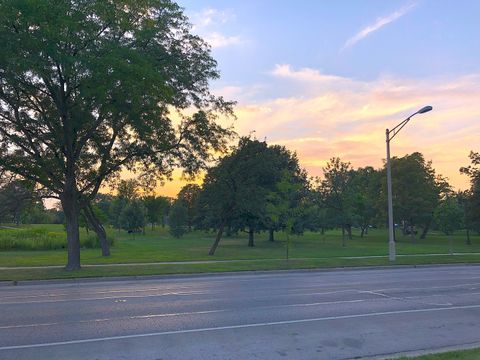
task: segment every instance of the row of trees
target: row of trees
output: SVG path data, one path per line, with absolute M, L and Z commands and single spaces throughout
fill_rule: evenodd
M 248 246 L 254 246 L 255 233 L 268 230 L 270 240 L 274 241 L 274 233 L 281 230 L 290 233 L 301 233 L 306 229 L 321 231 L 332 228 L 342 228 L 344 247 L 347 239 L 352 237 L 352 227 L 359 227 L 361 236 L 368 232 L 369 226 L 386 226 L 386 189 L 385 170 L 368 167 L 353 169 L 351 164 L 338 158 L 332 158 L 323 169 L 323 177 L 311 179 L 300 167 L 295 154 L 278 145 L 270 146 L 263 142 L 243 137 L 235 149 L 208 170 L 202 186 L 190 185 L 182 189 L 177 200 L 173 202 L 170 220 L 173 235 L 179 236 L 193 227 L 198 229 L 215 230 L 217 235 L 209 254 L 214 254 L 224 231 L 229 233 L 243 231 L 248 233 Z M 469 234 L 471 230 L 480 231 L 478 192 L 478 169 L 474 166 L 478 160 L 475 153 L 471 154 L 472 166 L 461 169 L 472 178 L 472 190 L 454 193 L 446 179 L 436 173 L 432 166 L 419 152 L 399 158 L 392 158 L 395 222 L 404 235 L 410 235 L 415 243 L 418 232 L 420 239 L 425 239 L 432 225 L 448 234 L 461 227 L 467 229 L 467 242 L 470 242 Z

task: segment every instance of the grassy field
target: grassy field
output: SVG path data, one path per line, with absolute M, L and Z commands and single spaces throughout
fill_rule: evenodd
M 480 349 L 473 349 L 469 350 L 441 353 L 437 354 L 425 355 L 417 357 L 401 358 L 398 360 L 408 360 L 406 359 L 415 360 L 476 360 L 480 359 Z
M 266 234 L 257 234 L 255 248 L 248 248 L 246 234 L 223 238 L 215 256 L 207 255 L 215 234 L 195 231 L 179 239 L 172 238 L 164 228 L 154 231 L 147 231 L 146 235 L 132 235 L 111 230 L 109 234 L 115 238 L 115 245 L 111 250 L 111 257 L 101 258 L 99 249 L 82 249 L 82 265 L 126 263 L 143 263 L 173 261 L 236 260 L 231 262 L 200 264 L 183 264 L 124 266 L 97 268 L 84 268 L 79 272 L 67 273 L 60 269 L 22 270 L 18 269 L 0 270 L 0 280 L 13 280 L 51 278 L 184 273 L 304 268 L 380 265 L 389 265 L 386 258 L 346 259 L 343 257 L 372 256 L 387 256 L 387 234 L 385 230 L 371 230 L 369 234 L 363 238 L 354 233 L 353 239 L 348 241 L 346 247 L 341 247 L 341 235 L 339 231 L 330 231 L 323 236 L 317 232 L 291 237 L 289 253 L 290 260 L 286 261 L 286 240 L 284 234 L 278 233 L 275 243 L 269 242 Z M 457 253 L 470 253 L 470 255 L 454 256 L 449 255 L 450 248 L 448 237 L 432 232 L 426 240 L 417 240 L 414 245 L 409 237 L 398 236 L 397 251 L 399 255 L 419 255 L 419 256 L 399 257 L 396 264 L 452 263 L 465 262 L 480 262 L 480 242 L 480 236 L 472 236 L 472 245 L 466 245 L 463 233 L 456 235 L 453 241 L 453 251 Z M 0 267 L 64 265 L 66 260 L 66 250 L 28 251 L 0 251 Z M 34 227 L 45 227 L 50 231 L 62 231 L 62 225 L 39 225 Z M 440 254 L 435 256 L 421 256 L 423 254 Z

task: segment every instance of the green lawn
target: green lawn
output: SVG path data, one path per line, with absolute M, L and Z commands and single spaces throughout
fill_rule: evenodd
M 164 228 L 154 231 L 147 231 L 146 235 L 129 235 L 124 232 L 109 231 L 115 238 L 115 245 L 111 250 L 111 257 L 101 258 L 99 249 L 82 249 L 82 264 L 142 263 L 149 262 L 207 260 L 245 260 L 266 259 L 262 261 L 248 262 L 237 261 L 232 263 L 154 265 L 99 268 L 85 268 L 75 273 L 67 273 L 59 269 L 25 270 L 0 270 L 0 280 L 76 277 L 182 273 L 303 268 L 374 265 L 388 265 L 387 258 L 355 259 L 341 259 L 339 257 L 387 255 L 387 234 L 385 230 L 371 230 L 369 234 L 363 238 L 354 233 L 353 239 L 347 242 L 347 247 L 341 247 L 341 234 L 337 231 L 331 231 L 323 236 L 318 233 L 307 233 L 302 236 L 296 236 L 291 238 L 290 261 L 284 261 L 286 253 L 285 234 L 278 234 L 275 242 L 267 242 L 267 234 L 257 235 L 255 248 L 248 248 L 246 234 L 223 238 L 215 256 L 209 256 L 208 251 L 215 235 L 197 231 L 190 233 L 179 239 L 172 238 Z M 449 240 L 444 236 L 433 232 L 426 240 L 418 240 L 414 245 L 409 237 L 398 236 L 397 249 L 398 254 L 444 254 L 437 256 L 399 257 L 397 264 L 451 263 L 464 262 L 480 262 L 480 255 L 456 256 L 449 256 Z M 49 251 L 0 251 L 0 267 L 59 265 L 64 265 L 66 260 L 66 250 L 51 250 Z M 472 245 L 466 245 L 463 233 L 454 237 L 453 252 L 480 253 L 480 236 L 472 236 Z M 35 225 L 47 227 L 53 231 L 61 231 L 62 225 Z
M 401 358 L 399 360 L 413 359 L 416 360 L 476 360 L 480 359 L 480 349 L 472 349 L 470 350 L 458 351 L 442 353 L 437 354 L 425 355 L 417 357 Z

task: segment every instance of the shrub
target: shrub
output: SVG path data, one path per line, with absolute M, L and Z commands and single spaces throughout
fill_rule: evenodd
M 67 247 L 66 232 L 54 232 L 41 228 L 21 228 L 17 229 L 0 229 L 0 250 L 48 250 L 63 249 Z M 90 235 L 80 236 L 80 243 L 82 248 L 100 248 L 99 240 L 95 234 L 88 234 Z M 113 246 L 113 238 L 106 236 L 111 246 Z

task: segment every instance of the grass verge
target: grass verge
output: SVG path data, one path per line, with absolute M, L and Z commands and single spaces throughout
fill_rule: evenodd
M 480 349 L 472 349 L 466 350 L 449 352 L 434 354 L 424 355 L 416 357 L 403 357 L 397 360 L 408 360 L 406 359 L 413 360 L 476 360 L 480 359 Z
M 60 279 L 102 277 L 129 276 L 208 273 L 265 270 L 280 270 L 353 267 L 366 266 L 391 266 L 387 258 L 350 259 L 330 258 L 322 259 L 295 259 L 285 260 L 265 259 L 257 261 L 239 261 L 193 264 L 172 264 L 138 265 L 134 266 L 126 264 L 121 266 L 85 267 L 78 271 L 68 272 L 60 268 L 26 269 L 16 269 L 0 270 L 0 281 L 38 280 L 43 279 Z M 417 256 L 405 258 L 399 258 L 394 265 L 454 264 L 459 263 L 479 263 L 479 256 L 472 255 L 459 257 L 446 255 L 444 256 Z

